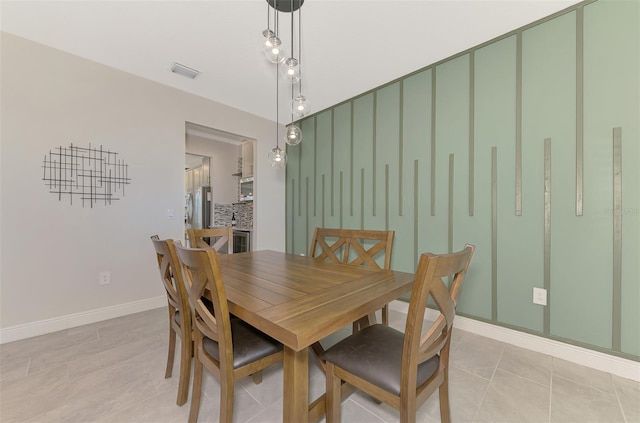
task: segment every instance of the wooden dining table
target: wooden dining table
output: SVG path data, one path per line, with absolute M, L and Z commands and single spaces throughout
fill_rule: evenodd
M 415 275 L 410 273 L 319 261 L 307 256 L 302 256 L 272 251 L 257 251 L 245 253 L 219 255 L 218 259 L 224 282 L 230 312 L 282 343 L 284 347 L 283 422 L 301 422 L 316 421 L 324 415 L 324 397 L 309 404 L 309 376 L 308 347 L 327 336 L 356 321 L 366 319 L 370 322 L 375 319 L 374 312 L 411 289 Z

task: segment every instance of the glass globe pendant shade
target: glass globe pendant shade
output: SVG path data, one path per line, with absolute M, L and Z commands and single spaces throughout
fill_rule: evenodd
M 261 41 L 266 44 L 267 41 L 269 41 L 269 38 L 277 36 L 276 35 L 276 33 L 269 29 L 264 29 L 266 30 L 262 31 L 262 38 L 265 38 Z
M 260 44 L 260 49 L 267 55 L 267 51 L 271 49 L 273 45 L 272 44 L 269 40 L 270 38 L 275 37 L 276 37 L 276 35 L 273 31 L 269 29 L 266 29 L 262 31 L 262 38 Z
M 268 60 L 273 63 L 281 63 L 284 59 L 284 52 L 282 46 L 281 47 L 282 41 L 276 36 L 274 35 L 267 38 L 264 42 L 264 52 Z M 273 33 L 272 30 L 268 32 Z
M 309 109 L 309 104 L 307 101 L 306 97 L 302 95 L 297 95 L 292 101 L 292 110 L 294 114 L 300 117 L 304 116 L 308 113 Z
M 274 147 L 276 148 L 272 149 L 268 156 L 271 166 L 277 168 L 281 168 L 285 167 L 287 159 L 287 155 L 283 150 L 278 147 Z
M 293 146 L 298 145 L 302 140 L 302 132 L 300 128 L 296 125 L 292 123 L 286 127 L 286 144 Z
M 299 81 L 301 77 L 299 63 L 297 59 L 291 57 L 288 58 L 282 63 L 280 71 L 283 78 L 293 84 Z

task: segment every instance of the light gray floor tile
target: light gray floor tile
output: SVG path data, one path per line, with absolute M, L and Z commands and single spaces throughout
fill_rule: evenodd
M 165 307 L 0 346 L 0 422 L 7 423 L 91 422 L 126 423 L 150 422 L 159 423 L 186 422 L 190 403 L 180 407 L 175 404 L 179 372 L 179 338 L 172 377 L 164 379 L 168 342 L 168 319 Z M 453 423 L 546 422 L 550 418 L 537 410 L 544 408 L 545 400 L 553 422 L 564 423 L 596 421 L 600 423 L 619 422 L 640 422 L 640 383 L 559 360 L 535 353 L 455 329 L 453 333 L 450 372 L 450 397 Z M 235 421 L 239 423 L 282 422 L 282 363 L 265 371 L 262 384 L 256 386 L 249 377 L 235 383 Z M 400 414 L 390 406 L 375 403 L 367 394 L 355 393 L 343 403 L 343 422 L 398 422 Z M 219 382 L 205 370 L 202 403 L 199 422 L 217 422 L 219 414 Z M 310 355 L 309 390 L 312 401 L 325 392 L 325 377 L 314 357 Z M 418 411 L 417 420 L 423 423 L 440 421 L 437 391 Z M 391 326 L 403 331 L 406 315 L 392 310 L 390 316 Z M 335 339 L 350 333 L 350 327 L 346 327 Z
M 243 388 L 241 384 L 236 383 L 234 397 L 234 421 L 241 422 L 245 422 L 253 418 L 263 411 L 266 407 L 261 404 Z M 207 385 L 205 390 L 203 383 L 203 391 L 204 395 L 201 399 L 200 410 L 198 421 L 199 423 L 206 422 L 219 422 L 220 400 L 220 393 L 219 384 L 213 383 L 213 377 Z
M 167 392 L 140 402 L 132 406 L 105 418 L 101 420 L 104 423 L 184 423 L 188 421 L 190 403 L 180 406 L 175 405 L 175 394 Z
M 283 420 L 283 402 L 282 398 L 265 408 L 259 413 L 255 416 L 245 423 L 281 423 Z
M 12 362 L 14 363 L 0 365 L 0 387 L 6 382 L 24 377 L 27 375 L 28 367 L 30 360 L 28 357 L 23 357 L 22 360 L 16 360 Z
M 507 345 L 498 365 L 499 369 L 506 371 L 542 384 L 546 386 L 550 386 L 552 369 L 552 357 L 547 355 L 514 346 Z
M 396 420 L 386 420 L 379 417 L 379 416 L 372 412 L 370 407 L 364 407 L 349 398 L 342 403 L 341 412 L 341 421 L 353 423 L 390 423 Z
M 69 396 L 57 406 L 37 417 L 34 421 L 51 422 L 87 422 L 98 421 L 119 411 L 129 408 L 158 394 L 150 380 L 146 379 L 136 379 L 124 385 L 108 379 L 98 384 L 92 384 L 91 389 L 87 386 L 80 387 L 76 386 L 72 387 L 73 396 Z
M 489 385 L 489 381 L 483 378 L 463 370 L 450 366 L 449 375 L 449 395 L 451 419 L 455 422 L 472 422 L 474 418 L 477 414 L 487 391 Z M 417 412 L 417 421 L 432 422 L 440 422 L 439 392 L 435 392 Z
M 557 358 L 553 358 L 553 375 L 558 376 L 605 391 L 611 394 L 615 394 L 615 391 L 611 374 L 577 364 Z
M 451 349 L 450 362 L 454 366 L 487 379 L 491 379 L 504 350 L 506 344 L 497 341 L 466 332 L 460 331 L 456 331 L 462 334 L 460 340 L 455 347 Z
M 326 379 L 324 373 L 321 374 L 317 374 L 313 376 L 310 376 L 309 387 L 309 401 L 312 402 L 326 393 Z
M 23 361 L 25 357 L 36 358 L 42 355 L 55 355 L 58 350 L 64 351 L 74 347 L 74 346 L 97 340 L 98 336 L 96 330 L 78 329 L 60 331 L 27 339 L 0 345 L 0 362 L 3 366 L 12 365 Z
M 35 355 L 31 360 L 28 370 L 29 374 L 36 373 L 57 364 L 66 363 L 71 360 L 81 360 L 92 356 L 104 350 L 100 340 L 96 339 L 88 342 L 75 345 L 67 345 L 61 348 L 50 349 L 40 354 Z
M 614 386 L 627 423 L 636 422 L 640 422 L 640 383 L 613 375 L 613 380 Z
M 166 348 L 163 347 L 149 352 L 148 358 L 142 362 L 141 358 L 135 358 L 126 362 L 119 366 L 114 366 L 114 371 L 126 373 L 133 372 L 139 374 L 148 374 L 160 394 L 171 392 L 176 396 L 178 387 L 180 372 L 180 361 L 179 357 L 176 353 L 172 376 L 168 378 L 164 378 L 166 366 Z M 189 384 L 190 390 L 193 382 L 192 376 L 193 374 L 193 361 L 189 369 L 190 373 Z
M 60 363 L 38 372 L 31 374 L 24 377 L 2 382 L 2 394 L 0 398 L 3 401 L 34 394 L 45 393 L 49 390 L 56 389 L 69 381 L 67 363 Z
M 0 419 L 3 423 L 14 422 L 24 422 L 55 407 L 59 402 L 64 402 L 68 395 L 69 380 L 66 362 L 44 370 L 38 373 L 26 376 L 18 380 L 14 380 L 2 385 L 2 391 L 0 397 Z
M 259 384 L 256 385 L 253 381 L 252 377 L 248 377 L 241 380 L 236 383 L 236 386 L 244 388 L 258 403 L 265 407 L 270 405 L 282 397 L 283 387 L 283 378 L 282 363 L 278 363 L 268 368 L 263 370 L 263 381 Z
M 343 401 L 343 421 L 347 422 L 344 412 L 347 403 L 351 401 L 368 410 L 382 420 L 386 422 L 395 422 L 399 417 L 399 412 L 392 407 L 384 403 L 378 403 L 370 396 L 360 391 L 356 391 L 349 397 Z
M 591 386 L 585 385 L 553 374 L 552 383 L 551 412 L 551 423 L 613 423 L 624 422 L 624 418 L 616 395 L 604 391 Z
M 549 410 L 550 388 L 524 378 L 503 371 L 497 370 L 490 384 L 477 418 L 492 422 L 524 422 L 540 423 L 549 421 Z

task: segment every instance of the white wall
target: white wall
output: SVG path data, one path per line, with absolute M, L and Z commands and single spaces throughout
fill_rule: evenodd
M 265 160 L 257 160 L 257 178 L 263 191 L 267 193 L 256 212 L 256 249 L 284 250 L 284 170 L 271 169 L 265 158 L 271 148 L 274 122 L 189 94 L 5 33 L 1 33 L 1 102 L 0 189 L 1 197 L 0 220 L 0 329 L 5 335 L 15 328 L 103 309 L 115 309 L 122 305 L 161 297 L 163 293 L 149 236 L 181 238 L 184 182 L 185 122 L 191 122 L 232 133 L 241 134 L 256 140 L 257 155 Z M 128 164 L 132 181 L 122 199 L 109 206 L 82 207 L 49 193 L 42 179 L 42 161 L 50 149 L 71 144 L 82 146 L 104 146 L 119 153 Z M 99 272 L 111 271 L 111 285 L 98 286 Z M 176 219 L 167 219 L 167 209 L 175 209 Z
M 238 159 L 241 154 L 239 145 L 213 140 L 198 136 L 188 134 L 186 137 L 186 152 L 189 153 L 210 157 L 210 175 L 212 191 L 212 208 L 214 203 L 222 203 L 229 204 L 238 201 L 238 177 L 231 174 L 238 172 Z

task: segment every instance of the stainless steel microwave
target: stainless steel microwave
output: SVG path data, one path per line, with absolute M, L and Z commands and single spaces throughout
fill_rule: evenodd
M 240 178 L 240 194 L 239 201 L 253 201 L 254 193 L 253 182 L 254 184 L 254 177 L 249 177 L 245 178 Z

